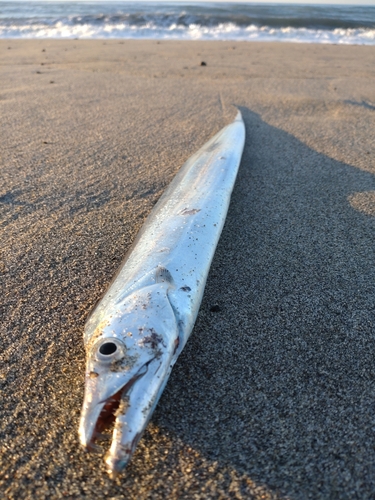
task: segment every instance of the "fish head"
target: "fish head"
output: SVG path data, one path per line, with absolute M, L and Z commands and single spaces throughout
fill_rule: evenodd
M 95 449 L 95 441 L 113 422 L 119 405 L 122 393 L 138 380 L 147 369 L 147 363 L 152 360 L 152 356 L 143 356 L 143 359 L 128 346 L 120 336 L 108 336 L 104 335 L 88 349 L 85 379 L 85 393 L 79 431 L 81 443 L 89 450 Z
M 103 438 L 103 432 L 107 430 L 114 424 L 111 449 L 107 455 L 107 466 L 112 476 L 121 471 L 130 458 L 143 432 L 161 394 L 174 362 L 174 357 L 178 343 L 178 328 L 176 318 L 167 296 L 160 287 L 154 286 L 137 293 L 135 297 L 130 297 L 108 316 L 105 323 L 98 324 L 86 347 L 87 355 L 85 382 L 85 392 L 79 430 L 81 444 L 89 451 L 98 450 L 96 442 Z

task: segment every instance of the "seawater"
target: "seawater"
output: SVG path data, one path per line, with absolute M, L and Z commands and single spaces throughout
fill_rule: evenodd
M 85 1 L 78 2 L 62 1 L 0 1 L 0 38 L 77 38 L 94 39 L 98 38 L 200 40 L 277 41 L 296 42 L 375 45 L 375 6 L 336 6 L 224 3 L 157 2 Z

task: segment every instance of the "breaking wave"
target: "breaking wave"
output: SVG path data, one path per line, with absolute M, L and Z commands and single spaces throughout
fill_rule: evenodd
M 55 2 L 0 2 L 0 38 L 118 38 L 200 40 L 284 41 L 293 42 L 351 44 L 375 45 L 375 7 L 355 6 L 333 6 L 267 5 L 207 3 L 203 4 L 119 2 Z

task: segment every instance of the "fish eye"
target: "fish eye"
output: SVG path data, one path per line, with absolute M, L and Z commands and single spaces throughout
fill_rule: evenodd
M 115 360 L 121 359 L 125 354 L 126 350 L 126 346 L 123 341 L 115 337 L 106 337 L 108 338 L 103 338 L 98 341 L 93 348 L 93 354 L 96 360 L 101 363 L 109 364 Z
M 100 355 L 101 354 L 107 356 L 108 356 L 115 353 L 117 350 L 117 345 L 113 342 L 104 342 L 99 348 Z

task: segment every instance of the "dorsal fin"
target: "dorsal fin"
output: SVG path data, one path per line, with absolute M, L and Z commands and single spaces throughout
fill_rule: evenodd
M 155 277 L 156 284 L 157 283 L 167 283 L 171 285 L 173 285 L 173 279 L 171 273 L 165 268 L 161 266 L 158 266 L 156 270 Z

